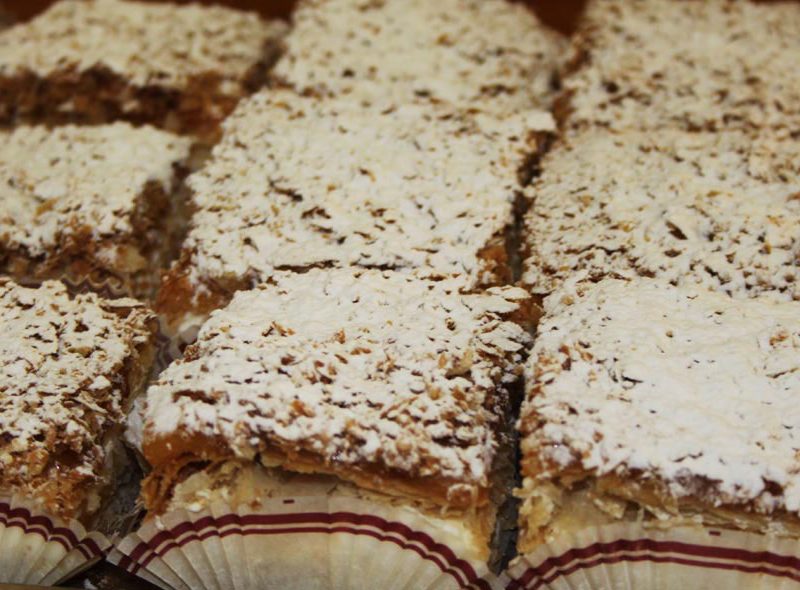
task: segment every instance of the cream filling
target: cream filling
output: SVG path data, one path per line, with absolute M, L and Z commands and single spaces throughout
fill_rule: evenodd
M 681 526 L 697 526 L 730 529 L 800 539 L 800 521 L 792 516 L 759 514 L 736 508 L 706 506 L 697 501 L 682 501 L 679 505 L 653 501 L 653 497 L 639 496 L 640 488 L 632 482 L 629 486 L 622 484 L 613 489 L 608 484 L 599 485 L 597 481 L 584 481 L 568 490 L 551 482 L 539 482 L 527 477 L 517 495 L 521 498 L 519 552 L 526 553 L 545 543 L 551 542 L 559 536 L 572 534 L 584 529 L 622 522 L 638 522 L 645 528 L 666 530 Z

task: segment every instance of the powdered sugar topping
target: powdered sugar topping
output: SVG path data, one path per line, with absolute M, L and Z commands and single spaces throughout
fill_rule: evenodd
M 530 477 L 557 477 L 562 469 L 575 464 L 594 474 L 633 474 L 638 480 L 662 480 L 673 497 L 694 497 L 713 505 L 751 503 L 762 513 L 780 509 L 800 512 L 800 411 L 796 400 L 800 392 L 800 302 L 736 301 L 723 295 L 688 287 L 678 289 L 654 280 L 635 278 L 627 280 L 606 279 L 595 285 L 572 280 L 545 301 L 545 313 L 528 366 L 528 395 L 521 417 L 524 456 L 541 456 L 546 467 L 544 473 L 525 473 Z
M 117 0 L 62 0 L 29 23 L 18 25 L 0 35 L 0 73 L 11 77 L 27 70 L 45 77 L 57 72 L 72 70 L 82 72 L 96 67 L 105 68 L 138 86 L 154 85 L 181 88 L 193 77 L 214 73 L 234 85 L 241 84 L 250 69 L 263 60 L 265 44 L 282 34 L 284 27 L 267 24 L 255 14 L 218 7 L 204 7 L 199 5 L 179 6 L 167 3 L 153 3 Z
M 460 106 L 496 112 L 506 112 L 548 106 L 551 96 L 551 79 L 556 69 L 563 42 L 557 35 L 540 25 L 533 13 L 524 7 L 499 0 L 307 0 L 302 2 L 293 17 L 294 26 L 287 40 L 287 53 L 275 68 L 275 75 L 298 87 L 368 101 L 408 102 L 416 98 L 426 97 Z
M 135 128 L 122 122 L 111 125 L 85 127 L 67 126 L 50 129 L 43 127 L 21 127 L 0 135 L 0 243 L 10 248 L 22 248 L 31 256 L 39 256 L 60 245 L 70 236 L 89 229 L 92 237 L 97 240 L 130 235 L 133 230 L 131 222 L 147 183 L 154 183 L 168 194 L 172 191 L 176 166 L 189 156 L 190 140 L 147 127 Z
M 537 293 L 549 293 L 575 271 L 586 270 L 596 277 L 627 269 L 648 276 L 658 276 L 677 285 L 697 284 L 738 298 L 769 297 L 781 300 L 800 300 L 800 143 L 767 131 L 751 138 L 740 132 L 694 133 L 663 130 L 656 135 L 636 132 L 613 135 L 600 130 L 582 132 L 554 149 L 545 160 L 542 174 L 534 188 L 536 199 L 525 220 L 530 255 L 525 266 L 524 280 Z
M 459 110 L 427 104 L 408 104 L 385 110 L 364 107 L 349 100 L 302 97 L 287 91 L 263 91 L 246 100 L 225 123 L 225 136 L 205 168 L 189 178 L 195 211 L 185 248 L 190 253 L 192 270 L 197 280 L 233 276 L 256 283 L 269 277 L 276 268 L 294 268 L 325 264 L 401 268 L 426 268 L 437 274 L 465 274 L 475 282 L 492 282 L 495 269 L 481 254 L 492 243 L 503 246 L 504 232 L 513 220 L 513 204 L 521 189 L 518 173 L 527 155 L 539 149 L 538 131 L 554 129 L 550 114 L 535 111 L 502 119 L 467 115 Z

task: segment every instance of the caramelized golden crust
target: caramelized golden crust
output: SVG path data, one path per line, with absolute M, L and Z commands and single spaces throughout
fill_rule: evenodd
M 154 354 L 155 316 L 139 303 L 129 299 L 104 300 L 91 293 L 70 298 L 65 287 L 58 282 L 45 282 L 38 290 L 20 287 L 6 279 L 0 279 L 0 327 L 7 336 L 0 345 L 0 423 L 3 433 L 0 439 L 0 489 L 29 496 L 42 503 L 49 512 L 61 517 L 87 520 L 99 509 L 104 491 L 112 484 L 109 464 L 115 437 L 121 434 L 124 417 L 130 402 L 144 387 Z
M 490 502 L 490 489 L 466 489 L 458 479 L 439 477 L 412 477 L 398 470 L 385 469 L 365 461 L 353 464 L 321 463 L 314 453 L 293 446 L 275 447 L 265 443 L 258 446 L 257 452 L 259 459 L 268 464 L 296 473 L 335 475 L 364 489 L 386 493 L 412 501 L 428 502 L 455 510 L 463 510 L 487 506 Z M 230 450 L 222 437 L 209 437 L 197 434 L 178 433 L 171 435 L 147 438 L 143 446 L 143 451 L 149 462 L 156 466 L 147 479 L 143 489 L 143 497 L 147 510 L 157 514 L 162 512 L 174 486 L 181 478 L 188 467 L 200 463 L 233 460 L 237 458 Z
M 184 250 L 178 259 L 167 272 L 163 274 L 155 303 L 155 309 L 163 319 L 165 329 L 172 335 L 180 331 L 182 322 L 188 321 L 200 324 L 215 310 L 225 307 L 229 303 L 236 292 L 253 286 L 250 281 L 233 276 L 199 280 L 195 277 L 191 267 L 191 254 Z

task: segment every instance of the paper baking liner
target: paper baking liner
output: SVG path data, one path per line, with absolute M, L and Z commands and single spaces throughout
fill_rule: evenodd
M 57 278 L 67 285 L 71 293 L 75 294 L 84 293 L 96 293 L 102 297 L 112 299 L 127 297 L 133 297 L 132 291 L 142 292 L 152 290 L 149 280 L 139 279 L 128 280 L 100 271 L 78 276 L 67 269 Z
M 111 545 L 105 536 L 97 532 L 87 532 L 78 521 L 66 521 L 45 514 L 31 502 L 18 496 L 0 496 L 0 582 L 7 583 L 50 585 L 58 583 L 89 567 L 102 558 Z
M 459 548 L 443 543 L 430 519 L 411 509 L 380 504 L 356 498 L 315 496 L 267 499 L 257 510 L 220 503 L 198 511 L 176 510 L 145 523 L 138 532 L 118 542 L 107 558 L 114 564 L 160 587 L 178 590 L 356 590 L 456 590 L 496 590 L 500 588 L 484 563 L 459 558 Z
M 587 528 L 561 536 L 549 544 L 515 560 L 504 574 L 502 582 L 506 590 L 686 590 L 698 588 L 721 590 L 797 590 L 800 586 L 800 541 L 746 532 L 687 526 L 662 530 L 646 528 L 639 522 Z

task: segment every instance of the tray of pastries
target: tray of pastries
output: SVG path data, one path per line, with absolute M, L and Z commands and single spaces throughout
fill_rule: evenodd
M 130 0 L 63 0 L 29 4 L 10 1 L 0 13 L 0 588 L 69 588 L 137 590 L 583 590 L 800 588 L 800 68 L 800 3 L 741 0 L 588 0 L 583 7 L 504 0 L 298 0 L 289 7 L 231 2 L 226 6 Z M 571 27 L 553 28 L 558 11 L 571 14 Z

